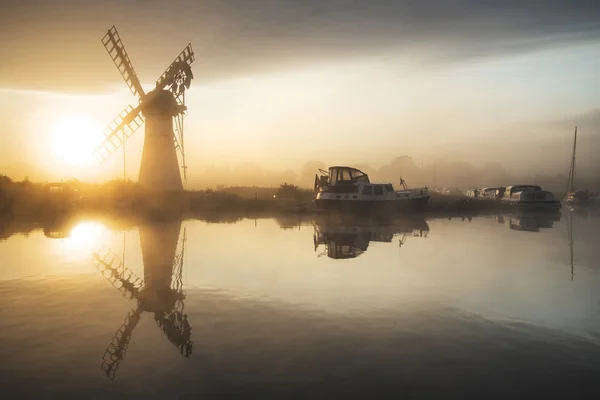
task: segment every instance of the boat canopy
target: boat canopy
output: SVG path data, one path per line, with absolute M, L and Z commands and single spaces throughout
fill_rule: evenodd
M 505 194 L 505 197 L 510 197 L 515 193 L 527 190 L 537 191 L 541 191 L 542 190 L 540 186 L 534 185 L 513 185 L 515 186 L 510 186 L 506 187 L 504 194 Z
M 334 166 L 329 168 L 329 184 L 333 186 L 337 184 L 348 184 L 346 183 L 358 184 L 356 183 L 366 184 L 370 183 L 368 175 L 361 171 L 355 168 L 344 166 Z

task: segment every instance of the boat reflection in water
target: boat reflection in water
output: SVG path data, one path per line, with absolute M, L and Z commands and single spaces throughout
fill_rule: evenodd
M 109 379 L 114 379 L 117 368 L 125 356 L 133 331 L 137 325 L 143 312 L 153 313 L 156 324 L 163 332 L 171 343 L 177 347 L 183 356 L 188 357 L 192 354 L 191 327 L 184 311 L 184 303 L 185 295 L 183 291 L 182 274 L 186 236 L 185 228 L 179 251 L 178 244 L 182 221 L 140 226 L 139 231 L 145 279 L 141 279 L 125 266 L 124 257 L 122 261 L 116 263 L 116 257 L 109 252 L 104 254 L 96 253 L 92 256 L 96 267 L 102 274 L 125 298 L 135 301 L 136 305 L 128 314 L 105 351 L 102 361 L 102 368 Z
M 561 216 L 561 212 L 546 212 L 524 211 L 520 211 L 512 214 L 497 215 L 495 220 L 499 223 L 508 225 L 510 229 L 515 230 L 533 232 L 539 232 L 540 228 L 551 228 L 554 226 L 554 222 L 560 221 Z
M 313 221 L 314 231 L 313 239 L 315 253 L 323 245 L 326 249 L 317 255 L 319 257 L 325 255 L 334 259 L 346 259 L 358 257 L 367 250 L 370 242 L 376 242 L 391 243 L 396 235 L 400 235 L 399 246 L 404 244 L 408 236 L 419 237 L 427 237 L 429 227 L 425 220 L 421 218 L 404 219 L 385 223 L 367 220 L 362 221 L 358 220 L 351 221 L 329 220 L 322 219 Z

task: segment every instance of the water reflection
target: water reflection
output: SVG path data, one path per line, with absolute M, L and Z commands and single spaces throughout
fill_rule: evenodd
M 543 212 L 521 211 L 510 214 L 501 214 L 496 216 L 496 221 L 501 224 L 506 224 L 509 228 L 513 230 L 533 232 L 539 232 L 540 228 L 552 228 L 555 222 L 559 222 L 561 217 L 561 212 Z
M 571 280 L 575 279 L 574 278 L 574 246 L 573 225 L 573 218 L 571 214 L 569 214 L 567 219 L 568 237 L 570 252 L 571 277 Z
M 105 351 L 102 361 L 102 368 L 110 379 L 114 379 L 118 366 L 124 358 L 133 332 L 138 323 L 143 312 L 153 313 L 155 322 L 173 345 L 177 347 L 183 356 L 188 357 L 192 354 L 191 327 L 184 309 L 185 294 L 183 290 L 182 274 L 186 237 L 185 227 L 179 251 L 178 244 L 181 227 L 181 221 L 157 224 L 144 225 L 139 228 L 140 240 L 144 270 L 144 279 L 137 277 L 125 264 L 125 255 L 120 262 L 116 262 L 116 257 L 109 252 L 103 254 L 95 253 L 92 257 L 97 268 L 102 274 L 125 298 L 136 301 L 136 307 L 130 311 Z
M 75 225 L 71 219 L 60 218 L 49 221 L 43 227 L 44 236 L 51 239 L 64 239 L 70 237 Z
M 597 237 L 600 221 L 569 212 L 556 220 L 544 214 L 485 214 L 452 218 L 444 216 L 388 221 L 340 220 L 305 215 L 279 219 L 247 218 L 228 225 L 196 221 L 144 224 L 127 232 L 127 251 L 121 256 L 122 227 L 112 230 L 115 220 L 78 221 L 65 230 L 61 240 L 50 239 L 42 225 L 28 238 L 18 235 L 0 244 L 0 315 L 0 357 L 6 361 L 0 385 L 17 398 L 71 397 L 110 398 L 258 398 L 317 397 L 335 393 L 348 397 L 400 397 L 405 392 L 417 397 L 481 398 L 486 389 L 500 396 L 541 397 L 553 392 L 572 397 L 599 391 L 591 377 L 600 372 L 600 323 L 597 317 L 600 292 Z M 105 228 L 110 233 L 104 245 L 113 251 L 94 254 L 97 267 L 55 249 L 63 242 L 88 247 Z M 310 244 L 311 238 L 322 255 L 318 260 Z M 110 284 L 123 294 L 127 300 L 116 294 Z M 185 267 L 185 294 L 182 280 Z M 570 282 L 577 268 L 577 279 Z
M 391 243 L 396 235 L 402 235 L 398 242 L 400 247 L 405 243 L 408 236 L 427 238 L 429 227 L 426 221 L 421 217 L 390 221 L 386 223 L 368 220 L 361 221 L 357 220 L 352 221 L 334 220 L 323 218 L 313 220 L 314 230 L 313 240 L 315 253 L 322 244 L 325 249 L 318 253 L 318 257 L 325 256 L 335 259 L 344 259 L 355 258 L 367 251 L 370 242 L 376 242 Z

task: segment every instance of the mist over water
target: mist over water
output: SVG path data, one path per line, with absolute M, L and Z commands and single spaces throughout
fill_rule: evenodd
M 334 396 L 411 397 L 437 396 L 442 398 L 559 396 L 595 399 L 600 388 L 593 378 L 600 372 L 599 271 L 595 234 L 600 226 L 600 215 L 592 211 L 575 212 L 564 209 L 562 214 L 497 214 L 443 218 L 416 217 L 384 221 L 342 220 L 329 217 L 261 219 L 235 219 L 223 223 L 194 220 L 124 225 L 112 220 L 83 220 L 5 237 L 0 243 L 0 315 L 0 355 L 5 362 L 0 366 L 0 387 L 13 397 L 78 396 L 89 398 L 198 398 L 204 396 L 252 398 L 269 397 L 330 398 Z

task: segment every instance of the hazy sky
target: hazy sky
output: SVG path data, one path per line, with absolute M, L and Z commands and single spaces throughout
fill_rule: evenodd
M 386 164 L 394 156 L 408 154 L 430 163 L 439 157 L 467 159 L 476 162 L 501 161 L 508 170 L 528 165 L 538 169 L 568 167 L 573 126 L 580 125 L 581 161 L 590 163 L 600 147 L 600 3 L 592 0 L 449 0 L 429 1 L 395 0 L 192 0 L 150 1 L 22 0 L 3 2 L 0 8 L 0 61 L 0 169 L 14 174 L 104 178 L 120 174 L 122 158 L 117 154 L 102 167 L 89 163 L 62 163 L 60 146 L 67 140 L 56 132 L 77 115 L 84 119 L 80 135 L 94 136 L 85 131 L 108 124 L 127 104 L 136 104 L 100 41 L 108 28 L 116 25 L 140 79 L 148 89 L 179 52 L 191 41 L 196 55 L 192 87 L 187 96 L 186 145 L 191 174 L 199 179 L 206 166 L 255 163 L 266 169 L 300 169 L 305 162 Z M 144 135 L 141 129 L 128 143 L 128 170 L 136 175 Z M 550 164 L 544 157 L 557 158 Z

